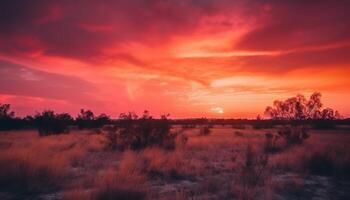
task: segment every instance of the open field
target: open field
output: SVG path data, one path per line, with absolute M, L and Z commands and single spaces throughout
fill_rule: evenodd
M 234 129 L 229 126 L 215 126 L 209 135 L 200 135 L 198 128 L 182 130 L 180 127 L 176 128 L 189 137 L 186 145 L 178 145 L 174 152 L 155 148 L 147 148 L 141 151 L 104 151 L 105 137 L 101 134 L 97 134 L 90 130 L 81 131 L 75 130 L 68 134 L 39 137 L 36 131 L 15 131 L 1 132 L 0 139 L 0 199 L 160 199 L 340 199 L 348 199 L 350 195 L 350 157 L 349 152 L 350 137 L 349 130 L 310 130 L 311 137 L 302 144 L 293 146 L 271 153 L 265 152 L 266 144 L 265 134 L 275 132 L 275 129 L 267 129 L 255 130 L 249 128 L 243 129 Z

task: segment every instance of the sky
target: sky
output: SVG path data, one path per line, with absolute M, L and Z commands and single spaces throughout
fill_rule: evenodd
M 344 116 L 350 116 L 350 34 L 350 1 L 344 0 L 287 1 L 269 0 L 131 0 L 63 0 L 59 1 L 49 0 L 2 0 L 0 6 L 0 103 L 10 103 L 18 117 L 48 109 L 52 109 L 58 112 L 66 112 L 76 115 L 81 108 L 90 109 L 97 114 L 104 112 L 114 117 L 123 112 L 132 111 L 139 113 L 146 109 L 156 116 L 168 113 L 174 118 L 201 117 L 226 118 L 254 118 L 276 99 L 282 99 L 299 94 L 309 95 L 315 91 L 321 92 L 324 104 L 337 110 Z

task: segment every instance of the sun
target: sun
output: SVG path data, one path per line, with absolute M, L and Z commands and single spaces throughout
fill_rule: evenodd
M 213 107 L 215 108 L 211 108 L 211 112 L 212 111 L 219 114 L 223 114 L 224 112 L 223 108 L 221 107 Z

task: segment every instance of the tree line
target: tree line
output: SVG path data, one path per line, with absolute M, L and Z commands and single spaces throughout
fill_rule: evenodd
M 75 119 L 69 113 L 56 113 L 52 110 L 46 110 L 39 112 L 34 115 L 29 115 L 22 118 L 16 117 L 14 111 L 11 110 L 11 104 L 0 104 L 0 130 L 9 130 L 18 129 L 33 128 L 37 128 L 40 135 L 52 134 L 56 134 L 68 132 L 68 128 L 71 126 L 76 126 L 80 129 L 88 129 L 99 128 L 106 124 L 110 123 L 111 119 L 108 115 L 104 114 L 96 115 L 90 110 L 81 109 L 79 113 Z
M 342 118 L 338 111 L 331 108 L 324 108 L 321 99 L 321 93 L 315 92 L 308 98 L 302 95 L 298 95 L 284 100 L 278 100 L 274 101 L 272 106 L 268 106 L 265 110 L 265 115 L 269 119 L 264 119 L 259 116 L 255 120 L 237 119 L 210 119 L 204 118 L 168 120 L 171 125 L 182 125 L 187 128 L 193 128 L 197 125 L 232 125 L 232 127 L 241 127 L 246 124 L 251 125 L 255 128 L 270 128 L 276 125 L 290 123 L 306 123 L 314 125 L 317 128 L 334 128 L 336 124 L 349 124 L 349 119 L 343 120 L 339 120 Z M 132 112 L 120 114 L 119 119 L 112 120 L 108 115 L 104 114 L 96 115 L 90 110 L 81 109 L 78 115 L 74 119 L 69 113 L 56 113 L 52 110 L 47 110 L 39 112 L 32 116 L 30 115 L 22 118 L 16 117 L 14 111 L 11 110 L 10 104 L 0 104 L 0 130 L 6 130 L 32 128 L 37 128 L 40 135 L 57 134 L 68 132 L 70 127 L 75 126 L 80 129 L 98 129 L 107 124 L 121 125 L 125 123 L 142 123 L 142 119 L 138 118 L 136 114 Z M 147 118 L 148 121 L 161 120 L 162 119 Z M 127 117 L 129 121 L 125 120 Z

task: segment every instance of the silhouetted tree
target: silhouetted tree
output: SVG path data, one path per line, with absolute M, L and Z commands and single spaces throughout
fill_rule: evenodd
M 76 123 L 77 123 L 79 129 L 93 128 L 93 122 L 95 117 L 93 112 L 91 110 L 87 110 L 81 109 L 79 114 L 78 115 L 76 119 Z
M 316 92 L 311 95 L 309 99 L 307 99 L 302 95 L 299 94 L 295 97 L 289 98 L 284 101 L 278 100 L 274 101 L 273 106 L 268 106 L 265 111 L 265 114 L 270 116 L 272 119 L 281 120 L 331 120 L 340 118 L 339 112 L 334 110 L 330 108 L 322 109 L 321 97 L 321 93 Z
M 14 118 L 15 113 L 14 112 L 10 110 L 10 106 L 11 108 L 10 104 L 1 104 L 0 102 L 0 119 L 10 118 Z
M 298 123 L 291 123 L 291 126 L 285 126 L 282 130 L 278 132 L 279 136 L 285 139 L 288 144 L 300 144 L 309 137 L 308 130 L 304 127 L 305 123 L 304 120 L 308 120 L 308 122 L 312 122 L 312 125 L 316 128 L 334 128 L 335 124 L 334 120 L 340 118 L 339 113 L 330 108 L 322 109 L 321 93 L 315 91 L 308 100 L 302 95 L 298 94 L 296 97 L 292 97 L 287 99 L 283 101 L 278 100 L 274 101 L 273 106 L 268 106 L 265 111 L 265 114 L 270 116 L 273 120 L 286 120 Z
M 94 119 L 94 128 L 100 128 L 104 125 L 110 123 L 111 120 L 109 116 L 105 114 L 101 113 L 103 114 L 101 114 Z
M 22 126 L 21 119 L 17 118 L 15 118 L 15 114 L 12 110 L 11 112 L 11 108 L 10 104 L 1 104 L 0 102 L 0 130 L 6 130 L 17 129 L 21 127 Z

